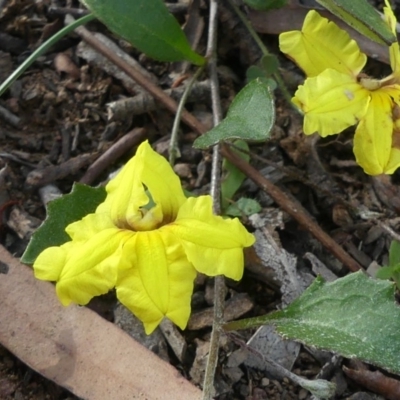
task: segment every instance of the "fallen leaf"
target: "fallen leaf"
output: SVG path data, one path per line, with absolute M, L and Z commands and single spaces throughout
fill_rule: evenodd
M 186 380 L 172 367 L 133 340 L 123 331 L 85 307 L 74 306 L 63 307 L 56 297 L 54 286 L 50 283 L 36 280 L 30 268 L 22 264 L 8 252 L 0 245 L 0 259 L 10 267 L 8 273 L 0 276 L 0 343 L 31 368 L 85 400 L 126 400 L 139 399 L 164 400 L 167 392 L 170 399 L 179 400 L 197 400 L 201 398 L 201 392 Z

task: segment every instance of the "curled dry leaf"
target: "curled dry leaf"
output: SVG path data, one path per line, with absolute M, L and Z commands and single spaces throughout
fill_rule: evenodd
M 66 53 L 58 53 L 54 59 L 54 65 L 56 70 L 60 73 L 62 72 L 65 73 L 74 79 L 79 79 L 80 77 L 80 70 Z
M 357 370 L 344 367 L 343 368 L 346 375 L 359 384 L 368 389 L 383 396 L 388 400 L 398 400 L 400 397 L 400 381 L 396 379 L 387 376 L 383 374 L 379 371 L 372 371 L 364 369 Z

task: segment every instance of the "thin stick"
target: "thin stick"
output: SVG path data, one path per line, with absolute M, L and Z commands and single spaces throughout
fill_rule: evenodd
M 250 178 L 262 189 L 273 198 L 274 201 L 279 204 L 280 208 L 286 212 L 323 244 L 323 245 L 354 273 L 362 268 L 357 261 L 356 261 L 324 231 L 319 226 L 307 213 L 301 204 L 293 200 L 270 181 L 262 175 L 253 167 L 244 160 L 231 151 L 226 145 L 221 150 L 222 155 Z
M 138 83 L 169 110 L 175 114 L 178 107 L 178 103 L 151 81 L 136 69 L 128 64 L 105 45 L 101 42 L 89 31 L 81 26 L 75 30 L 82 38 L 84 40 L 97 51 L 111 61 Z M 185 109 L 182 112 L 182 120 L 197 132 L 204 133 L 207 131 L 206 127 L 196 118 Z M 66 20 L 68 16 L 71 21 L 72 17 L 67 15 Z
M 144 140 L 147 132 L 144 128 L 135 128 L 123 136 L 106 151 L 88 168 L 86 172 L 79 181 L 80 182 L 88 185 L 92 184 L 101 173 L 115 161 L 127 152 Z
M 18 116 L 17 116 L 12 113 L 7 109 L 1 106 L 0 107 L 0 117 L 11 125 L 18 128 L 19 126 L 20 128 L 21 120 Z
M 203 400 L 212 400 L 214 392 L 214 383 L 215 373 L 218 361 L 219 344 L 224 314 L 224 304 L 225 282 L 223 276 L 216 276 L 214 282 L 214 314 L 212 331 L 210 341 L 210 346 L 205 373 L 203 385 Z M 222 114 L 216 60 L 217 26 L 217 13 L 218 7 L 217 0 L 210 0 L 209 9 L 209 22 L 207 52 L 211 89 L 211 95 L 214 127 L 222 121 Z M 211 183 L 210 193 L 213 199 L 213 210 L 215 214 L 220 214 L 221 209 L 220 200 L 220 177 L 221 161 L 220 146 L 216 145 L 213 149 Z

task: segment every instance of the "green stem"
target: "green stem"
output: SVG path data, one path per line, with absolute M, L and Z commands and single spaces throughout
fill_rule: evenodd
M 49 50 L 50 48 L 64 36 L 69 33 L 75 29 L 79 26 L 87 23 L 95 18 L 94 14 L 90 14 L 83 17 L 71 24 L 65 27 L 51 37 L 33 52 L 12 74 L 1 84 L 0 89 L 0 96 L 4 94 L 7 89 L 37 60 L 38 56 L 39 57 Z
M 204 68 L 205 64 L 198 68 L 196 72 L 190 80 L 186 86 L 179 102 L 178 106 L 174 120 L 169 147 L 169 163 L 173 166 L 175 162 L 176 158 L 180 157 L 180 153 L 178 147 L 178 134 L 181 118 L 182 113 L 186 102 L 194 83 L 195 83 L 200 75 Z
M 233 0 L 228 0 L 230 4 L 245 26 L 263 54 L 266 55 L 270 54 L 267 48 L 264 44 L 259 36 L 250 23 L 246 17 L 235 3 Z M 298 109 L 294 107 L 291 100 L 292 96 L 288 90 L 284 82 L 282 77 L 278 71 L 271 75 L 277 83 L 284 97 L 288 103 L 298 111 Z

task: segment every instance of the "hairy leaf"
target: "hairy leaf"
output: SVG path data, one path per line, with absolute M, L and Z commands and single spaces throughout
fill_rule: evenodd
M 270 88 L 262 82 L 259 78 L 248 83 L 238 94 L 233 101 L 228 111 L 226 118 L 217 126 L 202 136 L 196 139 L 194 143 L 194 147 L 204 149 L 216 144 L 221 141 L 232 139 L 241 139 L 251 141 L 260 141 L 268 139 L 275 120 L 275 110 L 273 97 Z
M 330 283 L 325 283 L 321 278 L 317 278 L 313 283 L 301 296 L 285 309 L 265 316 L 229 323 L 224 328 L 230 330 L 272 323 L 282 336 L 313 346 L 333 351 L 349 358 L 357 358 L 396 373 L 400 373 L 400 342 L 399 338 L 400 326 L 400 307 L 395 303 L 394 292 L 394 284 L 387 281 L 375 280 L 370 278 L 360 271 L 346 276 Z
M 261 205 L 256 200 L 247 198 L 241 197 L 238 201 L 230 205 L 226 210 L 225 214 L 234 217 L 242 217 L 243 215 L 248 216 L 252 215 L 261 211 L 262 209 Z
M 45 249 L 52 246 L 58 246 L 70 240 L 70 238 L 64 230 L 70 223 L 74 222 L 95 211 L 97 207 L 106 198 L 106 192 L 104 187 L 94 188 L 79 183 L 75 183 L 70 193 L 50 202 L 47 207 L 47 217 L 43 223 L 33 235 L 21 259 L 22 263 L 33 264 L 39 254 Z

